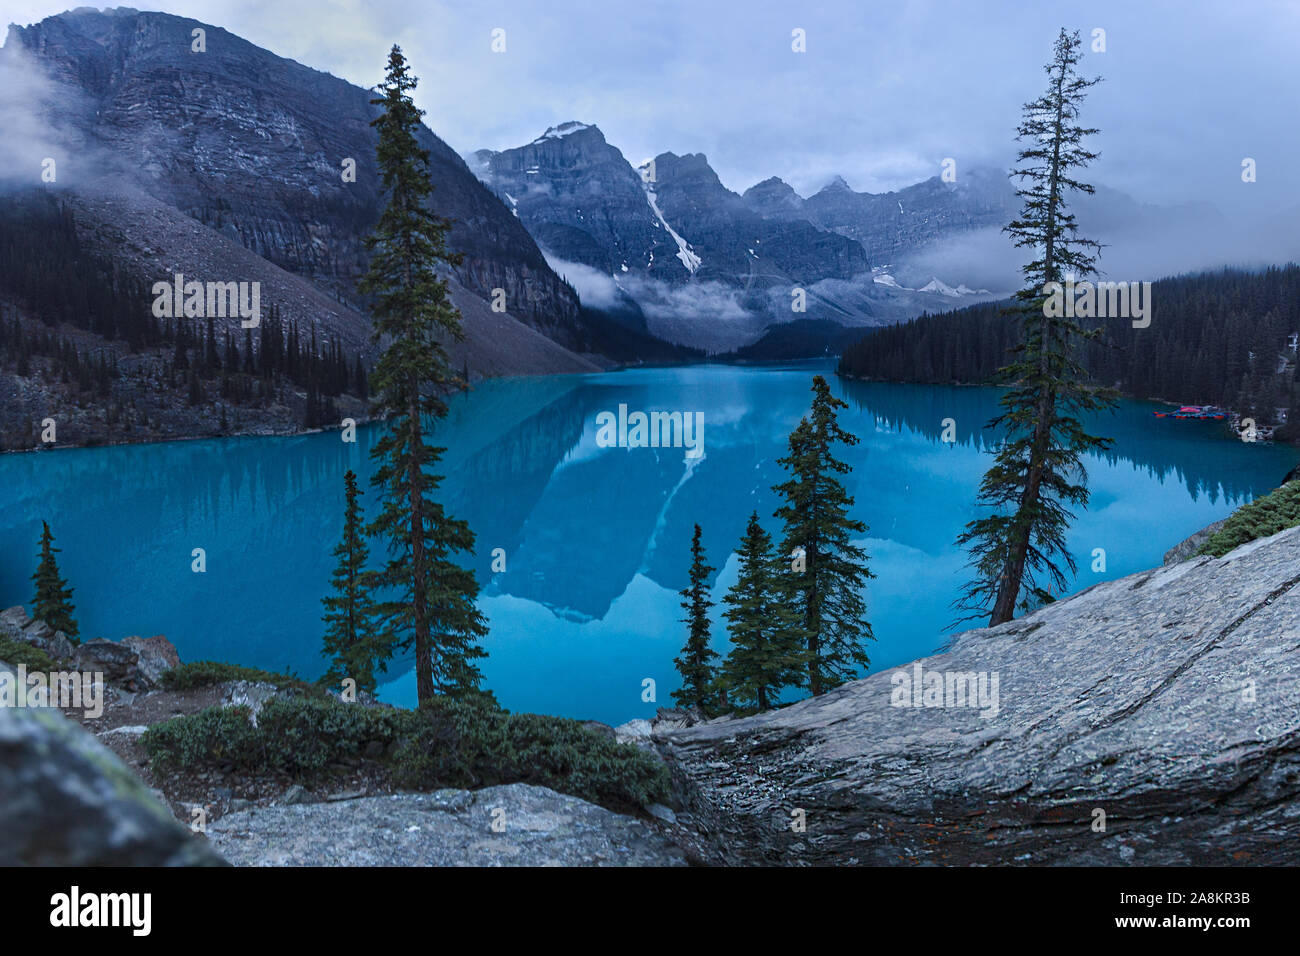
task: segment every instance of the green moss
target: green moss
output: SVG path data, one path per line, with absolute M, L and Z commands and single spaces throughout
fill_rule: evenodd
M 190 770 L 230 764 L 247 771 L 282 773 L 308 783 L 328 774 L 338 763 L 360 760 L 370 753 L 378 769 L 399 786 L 427 791 L 445 788 L 472 788 L 521 782 L 545 786 L 619 811 L 668 798 L 668 775 L 661 762 L 636 747 L 619 744 L 573 720 L 502 711 L 489 697 L 439 698 L 414 711 L 346 704 L 333 698 L 317 699 L 294 696 L 269 700 L 259 712 L 257 728 L 252 727 L 246 708 L 214 708 L 154 725 L 144 734 L 143 745 L 156 768 Z
M 1300 524 L 1300 481 L 1291 481 L 1239 509 L 1231 515 L 1223 527 L 1209 538 L 1196 554 L 1221 557 L 1241 545 L 1256 539 L 1267 537 Z
M 28 671 L 50 672 L 59 670 L 58 663 L 43 650 L 33 645 L 6 637 L 0 636 L 0 660 L 16 667 L 26 664 Z
M 325 696 L 324 690 L 289 674 L 285 674 L 213 661 L 201 661 L 181 665 L 165 672 L 161 679 L 162 686 L 169 690 L 186 690 L 210 686 L 233 681 L 243 681 L 267 683 L 284 690 L 294 690 L 308 695 Z

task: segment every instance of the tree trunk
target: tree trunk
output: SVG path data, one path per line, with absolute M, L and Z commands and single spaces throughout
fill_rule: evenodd
M 1015 603 L 1021 589 L 1031 530 L 1027 523 L 1021 523 L 1014 532 L 1007 560 L 1000 578 L 997 597 L 991 614 L 989 627 L 994 627 L 1014 618 Z M 1031 450 L 1031 465 L 1020 504 L 1021 510 L 1038 499 L 1047 445 L 1050 438 L 1049 423 L 1054 412 L 1054 398 L 1046 389 L 1040 398 L 1038 421 Z
M 410 421 L 410 438 L 408 450 L 408 474 L 411 533 L 412 597 L 417 685 L 417 705 L 435 697 L 433 677 L 432 647 L 427 600 L 427 567 L 424 547 L 423 476 L 420 454 L 423 446 L 419 379 L 413 374 L 408 382 L 408 414 Z M 414 284 L 410 266 L 413 257 L 409 234 L 406 241 L 408 252 L 406 260 L 406 280 L 408 288 Z M 413 316 L 407 316 L 407 334 L 413 341 L 416 337 Z
M 410 489 L 412 580 L 417 686 L 417 702 L 422 703 L 434 696 L 431 637 L 427 605 L 427 572 L 424 545 L 424 525 L 422 483 L 422 471 L 416 450 L 422 447 L 422 433 L 419 412 L 418 390 L 414 390 L 410 401 L 411 431 L 411 445 L 408 467 L 408 478 Z

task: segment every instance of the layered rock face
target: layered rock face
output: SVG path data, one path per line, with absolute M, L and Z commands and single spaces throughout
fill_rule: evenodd
M 703 154 L 676 155 L 665 152 L 654 159 L 657 180 L 655 190 L 660 208 L 701 250 L 701 276 L 766 285 L 786 282 L 810 283 L 823 279 L 848 279 L 868 268 L 868 257 L 857 240 L 820 229 L 803 219 L 788 221 L 764 219 L 750 208 L 740 196 L 724 187 Z
M 588 265 L 616 278 L 627 273 L 673 284 L 710 280 L 736 285 L 808 282 L 830 277 L 846 279 L 868 267 L 866 257 L 857 242 L 802 222 L 767 221 L 721 183 L 704 155 L 663 153 L 635 169 L 595 126 L 572 122 L 555 127 L 525 146 L 498 152 L 483 149 L 475 154 L 476 171 L 514 210 L 540 244 L 559 258 Z
M 935 177 L 894 193 L 856 193 L 840 178 L 806 200 L 775 176 L 738 195 L 724 186 L 704 155 L 663 153 L 635 168 L 596 126 L 570 121 L 552 129 L 525 146 L 502 151 L 480 150 L 473 157 L 474 171 L 507 202 L 542 246 L 562 259 L 586 264 L 616 278 L 625 273 L 641 274 L 673 284 L 709 279 L 743 285 L 851 279 L 873 265 L 887 264 L 953 234 L 1007 223 L 1017 210 L 1014 188 L 1003 174 L 978 168 L 948 184 Z
M 375 163 L 372 94 L 360 87 L 271 54 L 219 28 L 175 16 L 122 9 L 101 12 L 82 8 L 27 27 L 11 27 L 2 55 L 24 58 L 56 84 L 46 103 L 47 118 L 69 142 L 60 180 L 76 183 L 109 171 L 134 178 L 156 197 L 234 239 L 263 258 L 349 297 L 365 262 L 362 240 L 382 209 L 382 191 Z M 449 245 L 465 254 L 457 278 L 483 297 L 504 288 L 510 313 L 567 347 L 581 346 L 576 295 L 548 267 L 531 237 L 446 144 L 424 128 L 420 144 L 429 150 L 434 212 L 455 221 Z M 194 29 L 206 30 L 204 52 L 192 50 Z M 343 182 L 343 163 L 355 160 L 356 182 Z
M 479 150 L 470 159 L 472 170 L 511 208 L 562 272 L 568 262 L 590 267 L 600 275 L 571 277 L 584 297 L 606 310 L 639 313 L 638 326 L 667 340 L 711 351 L 725 351 L 755 342 L 769 326 L 806 319 L 842 326 L 878 325 L 952 305 L 952 298 L 989 295 L 988 290 L 949 289 L 938 282 L 917 290 L 877 275 L 881 268 L 956 234 L 1007 222 L 1015 209 L 1014 190 L 1001 174 L 977 171 L 953 185 L 931 180 L 898 192 L 878 195 L 852 192 L 841 180 L 806 200 L 778 178 L 767 179 L 740 195 L 725 187 L 703 153 L 663 153 L 634 167 L 593 125 L 566 121 L 530 143 L 505 151 Z M 787 331 L 797 354 L 820 354 L 822 347 L 798 327 Z
M 655 734 L 660 749 L 670 761 L 707 860 L 729 863 L 826 864 L 1296 864 L 1300 852 L 1300 527 L 1240 547 L 1222 559 L 1201 557 L 1102 584 L 1005 625 L 962 633 L 947 652 L 922 660 L 917 693 L 915 664 L 885 671 L 771 714 Z M 957 694 L 961 686 L 987 691 L 974 707 Z
M 746 191 L 743 198 L 750 208 L 764 216 L 785 220 L 805 220 L 820 228 L 858 241 L 873 264 L 894 263 L 906 255 L 950 236 L 990 226 L 1002 227 L 1018 213 L 1019 204 L 1013 185 L 1004 175 L 991 170 L 977 168 L 969 172 L 959 171 L 955 182 L 945 183 L 937 176 L 895 192 L 875 194 L 854 192 L 840 177 L 805 200 L 783 181 L 772 177 Z
M 689 275 L 676 259 L 677 245 L 659 223 L 648 203 L 642 180 L 618 149 L 608 144 L 598 128 L 579 123 L 566 123 L 549 130 L 530 144 L 501 152 L 482 150 L 475 154 L 476 170 L 496 191 L 540 244 L 561 259 L 585 264 L 611 275 L 627 269 L 647 272 L 667 281 L 678 281 Z

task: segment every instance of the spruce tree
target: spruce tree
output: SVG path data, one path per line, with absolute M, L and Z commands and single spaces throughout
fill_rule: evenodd
M 710 631 L 709 610 L 714 604 L 709 598 L 707 579 L 714 569 L 706 564 L 701 539 L 701 527 L 695 524 L 691 548 L 692 559 L 689 574 L 689 583 L 680 593 L 683 599 L 681 606 L 688 614 L 683 621 L 688 627 L 687 638 L 680 656 L 673 661 L 682 677 L 682 687 L 672 692 L 673 698 L 684 707 L 694 706 L 706 713 L 712 712 L 716 696 L 714 660 L 718 655 L 709 647 Z
M 63 632 L 74 644 L 78 643 L 79 630 L 73 615 L 75 608 L 71 601 L 73 590 L 61 576 L 54 555 L 61 551 L 53 546 L 53 536 L 46 521 L 42 522 L 38 568 L 32 578 L 35 584 L 32 615 L 33 619 L 44 622 L 52 629 Z
M 781 602 L 780 578 L 787 570 L 786 563 L 773 553 L 773 541 L 759 521 L 756 511 L 750 517 L 738 554 L 740 566 L 737 581 L 722 599 L 727 606 L 722 615 L 728 622 L 731 648 L 723 664 L 720 682 L 727 692 L 730 704 L 742 710 L 767 710 L 774 706 L 783 687 L 802 685 L 807 661 L 800 645 L 797 614 Z
M 321 600 L 326 612 L 322 618 L 326 626 L 322 654 L 332 662 L 323 679 L 329 686 L 337 687 L 344 678 L 354 678 L 358 689 L 373 692 L 377 686 L 376 670 L 385 670 L 389 651 L 380 647 L 375 639 L 370 576 L 366 569 L 369 553 L 364 536 L 356 475 L 350 470 L 344 475 L 345 495 L 344 523 L 341 540 L 333 552 L 338 562 L 331 579 L 333 594 Z
M 785 525 L 781 548 L 783 559 L 790 562 L 781 579 L 785 603 L 798 615 L 797 631 L 807 655 L 807 687 L 814 697 L 855 677 L 857 670 L 870 664 L 863 643 L 874 638 L 861 592 L 874 574 L 868 569 L 866 552 L 852 543 L 853 536 L 866 533 L 866 525 L 848 516 L 854 502 L 837 476 L 848 473 L 852 468 L 835 457 L 833 446 L 837 442 L 851 447 L 859 440 L 838 425 L 836 410 L 848 405 L 833 395 L 823 375 L 813 379 L 814 396 L 810 413 L 789 437 L 789 453 L 778 462 L 789 470 L 791 478 L 773 488 L 786 502 L 774 513 Z
M 1077 237 L 1075 218 L 1067 209 L 1067 192 L 1093 193 L 1093 187 L 1072 177 L 1098 155 L 1082 146 L 1084 138 L 1096 132 L 1076 123 L 1087 90 L 1100 80 L 1079 77 L 1080 38 L 1063 30 L 1055 43 L 1047 93 L 1026 105 L 1017 136 L 1025 145 L 1013 174 L 1021 179 L 1022 213 L 1006 229 L 1016 246 L 1034 249 L 1036 257 L 1022 269 L 1027 285 L 1017 294 L 1011 312 L 1019 318 L 1021 337 L 999 379 L 1009 384 L 1000 401 L 1003 411 L 988 424 L 1006 436 L 980 486 L 978 502 L 994 512 L 969 523 L 957 543 L 969 547 L 974 578 L 956 605 L 973 617 L 988 613 L 991 627 L 1012 619 L 1023 592 L 1027 601 L 1046 601 L 1067 587 L 1060 561 L 1076 571 L 1065 538 L 1074 507 L 1088 504 L 1083 455 L 1108 447 L 1110 441 L 1087 434 L 1079 416 L 1114 403 L 1110 393 L 1089 388 L 1078 358 L 1080 343 L 1096 338 L 1095 330 L 1085 330 L 1075 319 L 1056 314 L 1047 284 L 1082 280 L 1093 271 L 1099 244 Z
M 399 47 L 393 46 L 379 97 L 370 101 L 382 111 L 372 123 L 378 130 L 377 159 L 388 201 L 366 246 L 372 255 L 359 289 L 371 298 L 374 341 L 386 346 L 373 367 L 371 383 L 373 411 L 387 422 L 387 430 L 371 450 L 377 467 L 371 479 L 381 494 L 381 511 L 366 532 L 385 541 L 389 558 L 374 580 L 391 596 L 377 604 L 383 647 L 415 647 L 417 698 L 422 704 L 437 694 L 478 690 L 482 675 L 474 661 L 486 655 L 477 641 L 487 633 L 485 619 L 474 603 L 479 589 L 473 573 L 457 564 L 454 555 L 474 550 L 474 534 L 464 521 L 451 518 L 433 498 L 442 478 L 432 471 L 444 451 L 427 441 L 425 418 L 441 418 L 447 413 L 446 394 L 457 382 L 442 341 L 463 338 L 460 317 L 436 268 L 460 261 L 445 245 L 451 223 L 431 213 L 427 204 L 432 191 L 427 152 L 417 142 L 422 113 L 410 98 L 416 84 Z

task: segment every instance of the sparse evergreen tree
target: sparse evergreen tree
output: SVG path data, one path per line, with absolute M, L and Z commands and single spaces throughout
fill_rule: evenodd
M 837 476 L 848 473 L 852 468 L 835 457 L 833 444 L 855 445 L 859 439 L 838 425 L 836 410 L 848 406 L 832 394 L 825 378 L 819 375 L 813 379 L 814 396 L 810 413 L 790 435 L 788 455 L 778 461 L 790 472 L 790 479 L 774 487 L 785 502 L 774 514 L 785 522 L 781 555 L 791 563 L 780 579 L 786 604 L 798 615 L 797 629 L 807 655 L 807 687 L 815 697 L 855 677 L 857 670 L 870 664 L 863 644 L 875 638 L 865 616 L 866 607 L 862 592 L 873 573 L 868 568 L 866 551 L 852 543 L 853 536 L 865 533 L 866 525 L 848 516 L 854 502 Z
M 410 98 L 416 83 L 398 46 L 392 47 L 380 96 L 370 102 L 383 108 L 372 124 L 378 131 L 377 160 L 389 201 L 367 243 L 372 257 L 359 289 L 371 297 L 374 341 L 387 345 L 374 367 L 371 382 L 374 410 L 389 426 L 371 451 L 377 465 L 372 481 L 381 493 L 381 511 L 366 532 L 385 541 L 389 557 L 375 581 L 393 596 L 378 605 L 383 646 L 414 646 L 418 701 L 425 702 L 440 692 L 477 691 L 482 677 L 475 660 L 486 656 L 478 642 L 487 632 L 485 619 L 474 603 L 479 589 L 473 573 L 454 562 L 456 553 L 473 551 L 474 534 L 464 521 L 451 518 L 432 497 L 442 479 L 432 472 L 443 451 L 426 441 L 424 418 L 446 415 L 445 395 L 456 383 L 442 341 L 463 338 L 459 314 L 435 268 L 460 261 L 445 245 L 450 223 L 434 215 L 426 205 L 432 190 L 428 168 L 428 152 L 417 145 L 422 113 Z
M 54 630 L 61 631 L 74 643 L 78 643 L 79 629 L 73 615 L 75 608 L 71 600 L 74 591 L 61 576 L 54 555 L 61 551 L 53 546 L 53 536 L 46 521 L 42 522 L 38 568 L 32 578 L 35 584 L 32 615 L 33 619 L 43 621 Z
M 687 624 L 688 634 L 680 656 L 673 661 L 683 680 L 681 688 L 673 691 L 672 696 L 679 704 L 689 707 L 694 706 L 706 713 L 712 712 L 716 699 L 715 669 L 712 662 L 718 655 L 709 647 L 710 623 L 708 613 L 713 604 L 709 597 L 707 578 L 715 570 L 706 564 L 701 539 L 701 527 L 695 524 L 691 548 L 692 560 L 689 572 L 689 583 L 680 593 L 683 599 L 681 606 L 688 613 L 683 622 Z
M 1080 58 L 1080 36 L 1062 30 L 1055 44 L 1047 93 L 1026 105 L 1018 133 L 1024 144 L 1014 175 L 1021 177 L 1022 214 L 1006 228 L 1017 246 L 1035 249 L 1036 257 L 1022 269 L 1027 282 L 1011 311 L 1020 318 L 1021 338 L 1000 378 L 1010 385 L 1001 399 L 1003 411 L 988 424 L 1005 431 L 1005 438 L 981 484 L 978 500 L 994 512 L 969 524 L 957 543 L 969 547 L 974 577 L 956 606 L 974 616 L 988 613 L 991 627 L 1012 619 L 1023 592 L 1026 600 L 1045 601 L 1068 586 L 1059 561 L 1076 570 L 1064 538 L 1073 515 L 1068 507 L 1088 504 L 1083 455 L 1108 447 L 1109 441 L 1086 434 L 1079 416 L 1113 403 L 1109 393 L 1091 389 L 1077 356 L 1080 344 L 1096 335 L 1049 306 L 1048 283 L 1064 283 L 1069 274 L 1079 281 L 1093 271 L 1099 244 L 1076 236 L 1075 218 L 1067 209 L 1066 192 L 1093 193 L 1093 187 L 1072 177 L 1097 156 L 1081 144 L 1094 131 L 1076 123 L 1087 90 L 1100 79 L 1084 79 L 1075 71 Z
M 325 631 L 322 654 L 331 662 L 324 679 L 329 686 L 338 686 L 345 677 L 355 679 L 358 689 L 374 692 L 376 685 L 376 670 L 383 671 L 391 652 L 377 644 L 374 632 L 374 613 L 369 574 L 366 569 L 369 553 L 365 540 L 355 474 L 350 470 L 344 475 L 345 495 L 344 527 L 341 540 L 333 552 L 338 562 L 331 579 L 332 595 L 323 599 Z
M 722 666 L 720 683 L 726 690 L 730 704 L 742 710 L 764 711 L 774 706 L 782 688 L 803 684 L 807 660 L 800 643 L 799 620 L 795 612 L 781 601 L 780 578 L 789 568 L 773 551 L 773 543 L 754 512 L 751 516 L 739 550 L 739 571 L 737 581 L 723 598 L 731 648 Z

